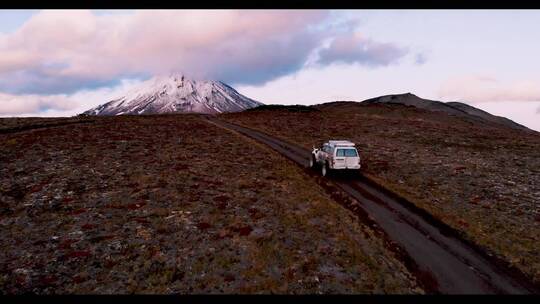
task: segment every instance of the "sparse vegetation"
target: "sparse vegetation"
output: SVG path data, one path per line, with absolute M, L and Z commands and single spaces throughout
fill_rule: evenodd
M 193 115 L 98 117 L 91 123 L 0 134 L 0 247 L 0 292 L 6 294 L 31 292 L 40 294 L 67 293 L 101 294 L 106 293 L 422 293 L 414 278 L 384 245 L 374 232 L 331 199 L 321 187 L 300 168 L 263 146 L 208 123 Z
M 351 140 L 356 143 L 363 158 L 362 162 L 364 172 L 384 186 L 405 197 L 462 233 L 466 237 L 517 267 L 540 283 L 540 157 L 540 134 L 520 131 L 494 125 L 485 125 L 461 119 L 456 117 L 398 105 L 362 105 L 358 103 L 338 102 L 317 106 L 322 112 L 306 113 L 294 113 L 277 109 L 273 111 L 223 114 L 221 118 L 271 134 L 309 149 L 330 138 Z

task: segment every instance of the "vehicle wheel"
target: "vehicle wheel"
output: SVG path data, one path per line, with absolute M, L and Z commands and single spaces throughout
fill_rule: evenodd
M 312 155 L 309 162 L 309 167 L 311 168 L 315 168 L 317 167 L 317 163 L 314 156 Z
M 326 166 L 326 162 L 325 164 L 321 166 L 321 173 L 323 177 L 327 176 L 329 172 L 328 172 L 329 170 L 327 164 Z

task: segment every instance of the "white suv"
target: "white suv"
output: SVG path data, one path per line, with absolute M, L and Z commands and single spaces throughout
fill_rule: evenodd
M 325 176 L 332 170 L 340 170 L 347 169 L 358 170 L 361 168 L 360 161 L 360 157 L 354 143 L 346 140 L 330 140 L 320 148 L 313 148 L 310 160 L 310 167 L 313 168 L 320 165 L 322 175 Z

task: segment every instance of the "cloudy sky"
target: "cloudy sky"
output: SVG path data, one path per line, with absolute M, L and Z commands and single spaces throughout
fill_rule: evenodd
M 188 10 L 108 11 L 70 10 L 66 11 L 2 10 L 0 14 L 0 116 L 71 116 L 120 96 L 149 77 L 180 71 L 193 78 L 221 80 L 231 85 L 243 94 L 266 103 L 295 104 L 312 104 L 336 100 L 362 100 L 381 95 L 410 92 L 424 98 L 446 101 L 462 101 L 494 114 L 508 117 L 540 132 L 540 40 L 537 36 L 540 25 L 540 10 L 352 10 L 322 11 L 316 10 L 268 11 Z

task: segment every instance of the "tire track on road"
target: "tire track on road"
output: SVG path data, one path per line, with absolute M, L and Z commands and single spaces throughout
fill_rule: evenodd
M 361 209 L 373 219 L 392 241 L 398 244 L 407 256 L 402 258 L 413 260 L 408 267 L 424 285 L 431 286 L 430 292 L 438 292 L 448 294 L 521 294 L 538 293 L 538 288 L 521 276 L 490 260 L 469 242 L 463 240 L 453 233 L 448 233 L 447 229 L 440 229 L 445 224 L 434 225 L 435 218 L 426 219 L 426 215 L 419 212 L 410 206 L 406 206 L 387 191 L 383 191 L 366 178 L 362 177 L 353 181 L 347 179 L 331 178 L 330 182 L 358 201 Z M 295 162 L 306 168 L 309 163 L 310 151 L 303 148 L 258 131 L 220 120 L 213 116 L 204 116 L 210 121 L 223 127 L 237 132 L 265 144 Z

